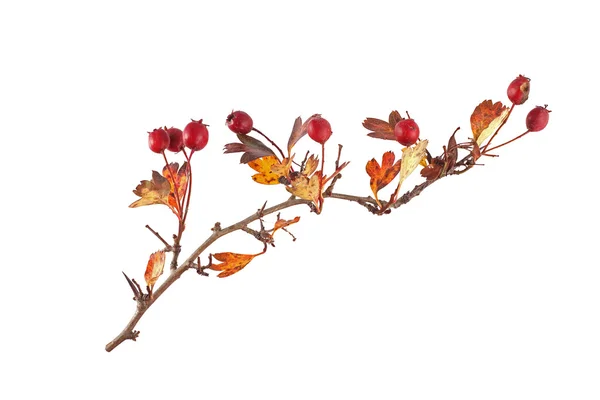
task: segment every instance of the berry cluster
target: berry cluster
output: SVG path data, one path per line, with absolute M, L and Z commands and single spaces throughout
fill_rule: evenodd
M 148 144 L 151 151 L 160 154 L 166 150 L 177 153 L 186 147 L 193 151 L 191 152 L 202 150 L 208 142 L 208 132 L 207 125 L 203 124 L 201 120 L 197 121 L 193 120 L 187 124 L 183 131 L 174 127 L 168 128 L 158 128 L 148 133 Z

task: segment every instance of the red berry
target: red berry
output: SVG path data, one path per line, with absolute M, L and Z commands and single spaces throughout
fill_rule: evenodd
M 183 141 L 186 147 L 194 151 L 198 151 L 203 149 L 206 145 L 208 141 L 208 130 L 205 124 L 202 123 L 202 120 L 197 121 L 191 120 L 193 121 L 187 124 L 183 131 Z
M 155 129 L 151 132 L 149 132 L 148 141 L 149 148 L 156 153 L 161 153 L 168 148 L 170 142 L 169 135 L 163 128 L 158 128 L 160 129 Z
M 530 90 L 530 79 L 521 75 L 520 75 L 511 82 L 507 90 L 507 94 L 509 99 L 512 103 L 516 105 L 520 105 L 524 103 L 528 98 Z
M 176 153 L 183 149 L 184 145 L 183 140 L 183 133 L 180 129 L 173 127 L 166 130 L 169 135 L 170 141 L 168 148 L 169 151 Z
M 526 118 L 526 126 L 529 131 L 534 132 L 540 131 L 544 129 L 547 125 L 549 121 L 549 114 L 551 111 L 547 109 L 547 105 L 543 107 L 538 106 L 531 110 L 528 114 Z
M 240 134 L 247 134 L 252 130 L 253 126 L 253 121 L 251 117 L 247 113 L 243 111 L 232 111 L 227 117 L 226 124 L 233 133 Z
M 332 131 L 330 123 L 325 119 L 319 116 L 312 118 L 308 124 L 307 129 L 308 135 L 315 141 L 319 143 L 323 144 L 331 137 Z
M 397 141 L 404 146 L 410 146 L 416 143 L 419 138 L 420 132 L 419 127 L 413 119 L 410 118 L 399 121 L 395 126 L 394 133 Z

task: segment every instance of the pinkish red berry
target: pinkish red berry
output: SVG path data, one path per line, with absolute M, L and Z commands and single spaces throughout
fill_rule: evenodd
M 194 151 L 198 151 L 203 149 L 206 145 L 208 141 L 208 130 L 206 125 L 202 123 L 202 120 L 197 121 L 191 120 L 193 121 L 187 124 L 183 131 L 183 141 L 186 147 Z
M 162 128 L 158 128 L 160 129 L 155 129 L 151 132 L 149 132 L 148 141 L 149 148 L 156 153 L 161 153 L 168 148 L 170 141 L 169 134 Z
M 226 117 L 226 124 L 233 133 L 240 134 L 247 134 L 252 130 L 253 126 L 253 121 L 251 117 L 246 112 L 242 111 L 233 111 Z
M 530 90 L 530 79 L 521 75 L 520 75 L 512 81 L 509 86 L 507 90 L 507 94 L 509 99 L 512 103 L 516 105 L 520 105 L 524 103 L 528 98 Z
M 307 127 L 307 131 L 310 138 L 319 143 L 323 144 L 331 137 L 332 131 L 330 123 L 325 119 L 319 116 L 318 116 L 311 119 Z
M 540 131 L 544 129 L 547 125 L 549 121 L 549 114 L 551 111 L 547 109 L 547 105 L 543 107 L 538 106 L 531 110 L 528 114 L 526 118 L 526 126 L 529 131 L 534 132 Z
M 166 130 L 169 135 L 170 142 L 169 143 L 168 150 L 172 152 L 176 153 L 180 151 L 184 148 L 183 137 L 183 133 L 179 128 L 171 127 Z
M 419 127 L 413 119 L 410 118 L 399 121 L 394 128 L 394 133 L 397 141 L 404 146 L 410 146 L 416 143 L 419 138 L 420 132 Z

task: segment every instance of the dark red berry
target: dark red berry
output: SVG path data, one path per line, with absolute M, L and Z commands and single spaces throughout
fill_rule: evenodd
M 202 123 L 202 120 L 197 121 L 191 120 L 193 121 L 187 124 L 183 131 L 183 141 L 186 147 L 194 151 L 198 151 L 203 149 L 206 145 L 208 141 L 208 130 L 206 125 Z
M 507 90 L 507 94 L 509 99 L 512 103 L 516 105 L 520 105 L 524 103 L 528 98 L 530 90 L 530 79 L 521 75 L 520 75 L 512 81 L 509 86 Z
M 307 129 L 308 135 L 315 141 L 319 143 L 323 144 L 331 137 L 332 131 L 330 123 L 325 119 L 319 116 L 312 118 L 308 124 Z
M 531 110 L 528 114 L 526 118 L 526 126 L 529 131 L 534 132 L 540 131 L 544 129 L 547 125 L 549 121 L 549 114 L 551 111 L 547 109 L 547 105 L 543 107 L 538 106 Z
M 170 141 L 168 148 L 169 151 L 176 153 L 180 151 L 184 148 L 183 137 L 183 133 L 180 129 L 173 127 L 166 130 L 169 135 Z
M 253 121 L 251 117 L 247 113 L 243 111 L 233 111 L 226 117 L 226 124 L 233 133 L 240 134 L 247 134 L 252 130 L 253 126 Z
M 419 127 L 413 119 L 410 118 L 399 121 L 395 126 L 394 133 L 397 141 L 404 146 L 410 146 L 416 143 L 419 138 L 420 132 Z
M 161 153 L 169 147 L 170 140 L 169 135 L 163 128 L 158 128 L 160 129 L 155 129 L 151 132 L 149 132 L 148 141 L 149 148 L 156 153 Z

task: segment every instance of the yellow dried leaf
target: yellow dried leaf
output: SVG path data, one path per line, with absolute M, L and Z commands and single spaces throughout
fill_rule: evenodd
M 314 205 L 318 205 L 321 194 L 321 190 L 320 183 L 321 172 L 319 170 L 309 178 L 303 175 L 299 175 L 296 179 L 291 180 L 291 187 L 286 187 L 287 191 L 296 196 L 303 199 L 313 201 Z
M 279 178 L 284 175 L 281 175 L 272 171 L 272 167 L 276 165 L 280 164 L 280 162 L 276 156 L 270 155 L 248 162 L 248 166 L 249 166 L 259 173 L 252 176 L 252 179 L 256 182 L 261 184 L 272 185 L 280 183 Z
M 243 254 L 227 252 L 217 253 L 212 254 L 213 258 L 222 262 L 219 264 L 211 264 L 210 269 L 217 271 L 223 271 L 217 275 L 220 279 L 235 274 L 241 270 L 255 257 L 265 253 L 266 251 L 266 244 L 264 249 L 262 252 L 255 254 Z
M 307 176 L 311 176 L 316 170 L 319 164 L 319 160 L 318 159 L 315 155 L 311 154 L 311 155 L 307 160 L 304 166 L 302 173 Z
M 426 149 L 428 142 L 427 140 L 422 140 L 413 147 L 407 147 L 402 150 L 403 153 L 401 166 L 400 171 L 400 180 L 398 186 L 399 188 L 401 185 L 420 164 L 423 158 L 426 157 Z

